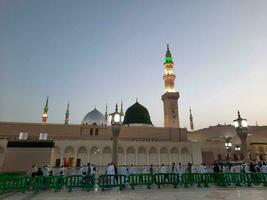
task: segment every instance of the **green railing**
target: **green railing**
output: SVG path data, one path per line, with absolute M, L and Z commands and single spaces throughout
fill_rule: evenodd
M 59 191 L 64 185 L 65 178 L 62 176 L 50 176 L 46 177 L 42 176 L 40 177 L 36 177 L 32 178 L 32 187 L 31 189 L 36 192 L 40 192 L 38 191 L 43 190 L 53 189 L 55 191 Z
M 99 176 L 99 180 L 98 184 L 99 186 L 102 190 L 103 191 L 107 188 L 119 187 L 120 191 L 121 190 L 125 187 L 126 180 L 127 180 L 125 175 L 101 175 Z
M 158 174 L 154 174 L 154 182 L 158 187 L 159 188 L 163 185 L 169 185 L 167 184 L 173 185 L 174 189 L 175 188 L 179 185 L 179 174 L 171 173 L 156 173 Z
M 128 176 L 128 182 L 132 189 L 135 189 L 135 186 L 140 185 L 146 185 L 148 189 L 150 189 L 152 184 L 153 184 L 154 179 L 153 178 L 153 174 L 137 174 L 133 175 L 133 174 Z
M 219 186 L 223 186 L 225 187 L 229 185 L 244 186 L 260 185 L 261 183 L 263 186 L 267 186 L 267 174 L 261 173 L 202 173 L 204 174 L 196 173 L 187 173 L 182 175 L 182 184 L 185 187 L 193 186 L 195 183 L 199 187 L 204 186 L 208 188 L 209 184 L 214 184 Z
M 65 186 L 70 190 L 68 191 L 72 191 L 73 188 L 81 188 L 88 191 L 94 188 L 95 186 L 95 179 L 94 175 L 86 176 L 82 176 L 75 175 L 71 176 L 67 176 L 65 179 Z
M 190 187 L 194 186 L 201 187 L 207 187 L 212 184 L 214 185 L 226 187 L 230 185 L 243 186 L 249 186 L 261 185 L 267 187 L 267 173 L 186 173 L 181 175 L 172 173 L 166 173 L 164 174 L 159 173 L 155 174 L 138 174 L 126 176 L 124 175 L 100 175 L 98 181 L 98 185 L 103 191 L 108 188 L 112 188 L 117 187 L 121 190 L 126 187 L 127 183 L 133 190 L 137 186 L 147 186 L 149 189 L 154 183 L 159 188 L 166 185 L 171 185 L 175 188 L 179 186 Z M 33 177 L 17 175 L 10 176 L 4 176 L 0 177 L 0 194 L 11 192 L 20 192 L 31 191 L 38 192 L 44 190 L 51 190 L 58 191 L 65 188 L 71 191 L 75 188 L 78 188 L 89 191 L 95 187 L 96 180 L 94 176 L 69 176 Z
M 1 177 L 0 180 L 0 194 L 13 191 L 24 192 L 30 189 L 30 187 L 32 184 L 32 179 L 31 177 L 21 176 L 12 176 L 8 177 Z

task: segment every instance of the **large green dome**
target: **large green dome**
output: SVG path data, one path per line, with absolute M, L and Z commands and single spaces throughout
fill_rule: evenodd
M 147 109 L 143 106 L 137 102 L 136 103 L 129 107 L 126 111 L 123 123 L 125 125 L 137 124 L 144 125 L 152 125 L 152 122 L 151 122 L 149 113 Z

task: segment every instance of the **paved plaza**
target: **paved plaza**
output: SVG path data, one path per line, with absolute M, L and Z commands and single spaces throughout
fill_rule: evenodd
M 120 191 L 116 189 L 108 190 L 104 192 L 100 191 L 94 192 L 77 191 L 69 192 L 65 191 L 57 192 L 49 191 L 38 193 L 21 193 L 7 194 L 0 196 L 0 200 L 73 200 L 88 200 L 86 199 L 95 200 L 142 200 L 140 199 L 149 200 L 187 200 L 210 200 L 214 199 L 219 200 L 267 200 L 267 188 L 261 187 L 253 187 L 249 188 L 233 187 L 224 188 L 220 187 L 212 187 L 210 188 L 181 188 L 175 189 L 171 188 L 151 189 L 152 190 L 144 189 L 128 190 Z

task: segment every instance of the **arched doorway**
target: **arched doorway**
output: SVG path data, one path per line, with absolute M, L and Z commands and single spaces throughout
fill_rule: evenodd
M 124 151 L 122 147 L 118 147 L 118 165 L 124 165 L 125 164 L 124 157 Z
M 160 149 L 160 164 L 169 165 L 169 154 L 167 148 L 163 147 Z
M 73 167 L 74 165 L 74 159 L 75 151 L 73 147 L 69 146 L 65 148 L 64 153 L 64 166 L 67 167 Z
M 96 165 L 96 166 L 100 166 L 100 148 L 96 146 L 95 146 L 91 148 L 90 153 L 89 159 L 90 157 L 90 163 Z
M 129 165 L 133 164 L 134 165 L 136 164 L 135 149 L 132 147 L 128 147 L 126 153 L 126 164 Z
M 58 168 L 60 167 L 61 163 L 61 152 L 60 147 L 56 146 L 54 149 L 54 166 Z
M 87 159 L 88 155 L 87 156 L 87 151 L 86 147 L 83 146 L 79 148 L 77 152 L 77 157 L 76 166 L 79 167 L 82 165 L 85 165 L 87 163 Z
M 157 149 L 155 147 L 151 147 L 149 151 L 149 164 L 158 165 L 159 165 L 158 154 L 157 153 Z
M 102 157 L 102 165 L 106 166 L 110 163 L 112 162 L 112 151 L 110 147 L 106 146 L 105 148 L 104 146 Z
M 136 164 L 140 165 L 144 165 L 147 164 L 147 156 L 146 149 L 143 147 L 139 147 L 138 150 L 138 163 Z
M 174 147 L 171 149 L 171 162 L 174 163 L 178 164 L 180 161 L 180 157 L 178 148 Z
M 184 147 L 181 151 L 181 161 L 183 165 L 184 163 L 184 165 L 188 163 L 189 161 L 190 163 L 190 156 L 188 148 Z

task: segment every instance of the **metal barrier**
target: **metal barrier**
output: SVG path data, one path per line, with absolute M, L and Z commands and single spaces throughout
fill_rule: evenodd
M 153 184 L 153 174 L 133 174 L 128 176 L 128 182 L 132 189 L 135 189 L 135 186 L 140 185 L 146 185 L 148 189 L 150 189 L 152 184 Z
M 37 177 L 32 178 L 32 190 L 36 192 L 40 192 L 38 191 L 43 190 L 54 189 L 54 191 L 58 191 L 61 190 L 64 185 L 64 177 L 62 176 L 49 176 L 47 177 L 41 176 Z
M 13 176 L 9 177 L 1 177 L 0 180 L 0 194 L 1 194 L 13 191 L 26 192 L 24 191 L 30 190 L 31 182 L 31 177 L 16 176 Z
M 175 189 L 179 184 L 179 174 L 171 173 L 156 173 L 158 174 L 154 174 L 154 182 L 158 187 L 159 189 L 161 185 L 166 185 L 171 184 Z
M 103 191 L 107 188 L 119 187 L 120 191 L 121 190 L 125 187 L 126 180 L 126 176 L 124 175 L 100 175 L 99 178 L 98 186 L 99 184 L 99 186 L 102 190 Z
M 179 184 L 185 187 L 195 186 L 202 187 L 207 187 L 211 184 L 213 184 L 226 187 L 230 185 L 243 186 L 248 186 L 261 185 L 267 187 L 267 173 L 196 173 L 186 173 L 181 175 L 172 173 L 159 173 L 155 174 L 138 174 L 126 176 L 124 175 L 99 175 L 98 184 L 102 191 L 106 190 L 104 189 L 118 187 L 122 190 L 128 182 L 132 189 L 139 185 L 144 185 L 150 188 L 154 184 L 158 186 L 158 188 L 165 185 L 172 185 L 175 189 Z M 38 192 L 42 190 L 46 190 L 53 189 L 54 191 L 58 191 L 65 187 L 71 192 L 74 188 L 80 188 L 88 191 L 94 188 L 96 179 L 93 175 L 87 176 L 74 175 L 72 176 L 52 176 L 46 177 L 42 176 L 40 177 L 18 176 L 4 176 L 0 177 L 0 194 L 11 192 L 20 192 L 31 191 Z
M 72 175 L 74 176 L 67 176 L 65 179 L 65 184 L 69 191 L 72 191 L 73 188 L 81 188 L 87 191 L 90 191 L 90 189 L 93 189 L 95 185 L 95 179 L 94 175 L 81 176 L 77 175 Z

